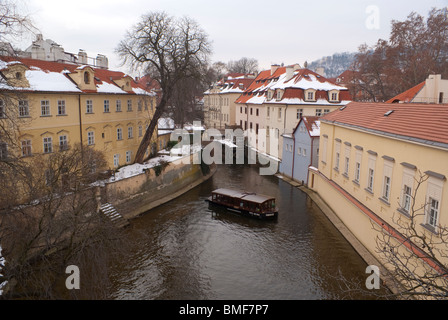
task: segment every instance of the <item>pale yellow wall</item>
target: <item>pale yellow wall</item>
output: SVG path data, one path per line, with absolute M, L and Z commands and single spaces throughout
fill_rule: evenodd
M 329 179 L 336 183 L 347 192 L 387 222 L 394 225 L 394 218 L 408 219 L 399 210 L 402 196 L 403 176 L 405 169 L 403 162 L 416 166 L 415 177 L 418 178 L 419 172 L 423 173 L 429 170 L 448 177 L 448 150 L 437 149 L 426 145 L 420 145 L 407 141 L 403 141 L 323 123 L 321 123 L 320 155 L 319 171 Z M 313 187 L 338 215 L 360 239 L 368 247 L 372 247 L 372 232 L 367 232 L 368 226 L 364 223 L 365 218 L 358 209 L 347 206 L 347 201 L 327 183 L 321 179 L 317 179 Z M 439 210 L 439 222 L 442 226 L 448 224 L 448 189 L 447 180 L 441 181 L 443 187 L 441 195 Z M 383 196 L 384 170 L 384 163 L 392 163 L 391 186 L 391 191 L 388 203 L 379 199 Z M 369 150 L 377 153 L 375 165 L 375 177 L 372 193 L 366 190 L 367 185 L 369 161 Z M 359 184 L 353 182 L 354 178 L 356 150 L 355 146 L 362 147 L 361 173 Z M 429 184 L 427 180 L 420 186 L 416 199 L 417 207 L 424 205 L 426 201 Z M 345 142 L 350 143 L 349 152 L 349 167 L 348 176 L 344 175 L 344 163 L 346 146 Z M 337 143 L 336 139 L 340 139 L 340 156 L 339 173 L 335 168 L 335 147 Z M 429 235 L 435 235 L 419 225 L 425 221 L 425 216 L 419 216 L 418 228 Z M 326 152 L 326 158 L 324 154 L 324 136 L 328 136 Z M 390 162 L 382 156 L 392 157 L 394 161 Z M 413 184 L 413 192 L 417 185 Z
M 87 146 L 89 130 L 94 132 L 94 148 L 105 153 L 105 157 L 110 168 L 114 167 L 113 157 L 115 153 L 120 155 L 120 166 L 126 164 L 126 151 L 131 151 L 131 162 L 133 161 L 139 144 L 152 117 L 155 106 L 155 97 L 139 95 L 113 94 L 75 94 L 53 93 L 32 93 L 25 96 L 29 104 L 30 116 L 25 118 L 19 118 L 19 140 L 32 140 L 32 154 L 43 153 L 43 137 L 53 137 L 53 150 L 57 151 L 60 135 L 67 135 L 69 146 L 80 142 L 82 137 L 82 143 Z M 50 116 L 41 116 L 41 100 L 49 101 L 50 109 Z M 58 100 L 65 100 L 66 115 L 58 115 Z M 93 113 L 87 113 L 86 100 L 92 100 Z M 109 113 L 104 112 L 104 100 L 109 100 Z M 122 140 L 117 140 L 117 127 L 122 128 Z M 121 112 L 116 111 L 116 100 L 121 100 Z M 127 103 L 128 99 L 132 100 L 132 111 L 127 111 Z M 133 138 L 128 138 L 128 126 L 133 128 Z M 138 110 L 138 100 L 142 101 L 142 111 Z M 142 126 L 142 135 L 139 137 L 139 126 Z M 158 138 L 155 132 L 153 140 Z M 82 125 L 80 129 L 80 116 Z M 152 109 L 150 100 L 152 100 Z

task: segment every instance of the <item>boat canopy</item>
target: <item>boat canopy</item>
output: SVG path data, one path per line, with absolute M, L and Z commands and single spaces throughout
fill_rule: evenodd
M 255 203 L 259 203 L 261 204 L 269 200 L 275 200 L 275 198 L 270 196 L 248 192 L 236 190 L 222 188 L 218 189 L 217 189 L 212 192 L 214 194 L 218 194 L 234 198 L 238 198 L 244 200 Z

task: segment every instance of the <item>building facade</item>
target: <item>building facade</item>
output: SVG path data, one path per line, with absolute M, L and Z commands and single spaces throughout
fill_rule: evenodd
M 444 104 L 448 103 L 448 79 L 442 79 L 441 74 L 435 74 L 427 76 L 429 77 L 424 81 L 404 92 L 394 97 L 387 101 L 389 103 L 423 103 L 440 104 Z
M 273 65 L 270 70 L 261 71 L 255 80 L 243 93 L 237 100 L 238 105 L 236 117 L 243 129 L 248 131 L 248 142 L 249 146 L 280 160 L 282 159 L 283 134 L 291 134 L 303 116 L 314 116 L 319 117 L 347 104 L 350 100 L 350 95 L 347 88 L 337 85 L 324 77 L 306 68 L 300 68 L 299 64 L 284 67 Z M 260 135 L 258 129 L 263 129 Z
M 204 120 L 206 128 L 214 128 L 222 130 L 230 126 L 234 126 L 239 124 L 235 117 L 236 113 L 236 108 L 238 107 L 235 102 L 237 99 L 252 82 L 256 76 L 249 74 L 228 74 L 225 78 L 213 84 L 211 88 L 204 93 Z
M 436 105 L 420 104 L 359 103 L 353 102 L 321 118 L 319 162 L 318 169 L 311 168 L 309 187 L 319 194 L 349 229 L 373 255 L 377 256 L 376 239 L 378 233 L 373 226 L 395 235 L 399 235 L 397 222 L 408 223 L 413 216 L 417 220 L 415 226 L 417 231 L 426 237 L 437 239 L 441 226 L 446 226 L 448 222 L 448 188 L 446 178 L 448 174 L 448 128 L 443 120 L 448 118 L 448 108 Z M 399 240 L 399 236 L 394 237 Z
M 121 72 L 81 65 L 6 56 L 1 56 L 0 61 L 0 71 L 5 81 L 1 87 L 4 96 L 8 94 L 17 94 L 17 99 L 10 106 L 2 105 L 3 110 L 0 114 L 10 112 L 9 119 L 13 118 L 17 124 L 18 148 L 9 147 L 9 152 L 15 152 L 18 156 L 27 157 L 36 154 L 49 154 L 79 143 L 103 152 L 110 168 L 115 168 L 133 162 L 135 154 L 156 106 L 155 94 L 147 91 L 129 76 Z
M 318 117 L 313 117 L 303 116 L 291 135 L 283 135 L 283 155 L 282 160 L 279 166 L 279 173 L 304 184 L 308 184 L 308 167 L 318 167 L 319 144 L 320 130 L 320 122 Z

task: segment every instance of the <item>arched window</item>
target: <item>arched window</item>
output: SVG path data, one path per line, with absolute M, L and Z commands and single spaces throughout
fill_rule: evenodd
M 84 72 L 84 80 L 85 84 L 89 84 L 90 82 L 90 76 L 89 72 L 85 71 L 87 72 Z

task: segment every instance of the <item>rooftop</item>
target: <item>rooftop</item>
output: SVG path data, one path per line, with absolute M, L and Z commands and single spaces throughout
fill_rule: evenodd
M 332 112 L 320 118 L 321 122 L 345 126 L 387 136 L 416 142 L 448 149 L 448 104 L 403 104 L 351 102 L 347 106 L 339 108 Z

